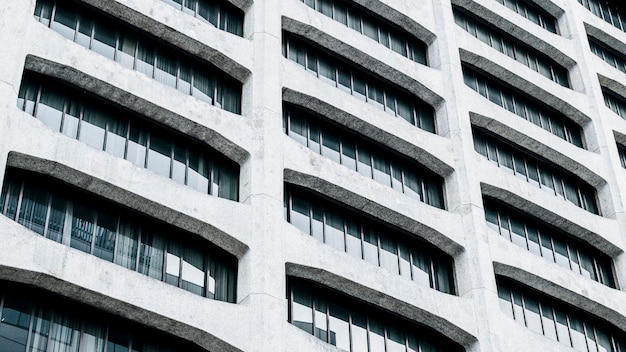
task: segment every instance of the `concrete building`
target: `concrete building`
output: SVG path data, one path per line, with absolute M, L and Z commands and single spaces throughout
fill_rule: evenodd
M 387 351 L 626 351 L 626 212 L 626 16 L 600 0 L 105 0 L 4 0 L 0 6 L 0 180 L 0 249 L 0 351 Z

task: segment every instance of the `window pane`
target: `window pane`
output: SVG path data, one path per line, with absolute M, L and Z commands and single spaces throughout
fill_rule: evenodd
M 431 274 L 430 261 L 430 257 L 426 253 L 415 251 L 414 250 L 412 254 L 413 262 L 413 269 L 412 267 L 413 275 L 413 280 L 419 284 L 424 287 L 431 287 L 431 282 L 430 278 Z
M 152 78 L 154 69 L 154 51 L 153 46 L 150 42 L 142 41 L 138 43 L 137 55 L 137 59 L 135 65 L 136 70 L 143 73 Z
M 69 101 L 67 104 L 65 114 L 63 120 L 62 133 L 72 138 L 77 138 L 78 129 L 80 114 L 82 110 L 82 104 L 77 102 Z
M 197 98 L 209 104 L 213 104 L 213 97 L 214 93 L 215 85 L 214 79 L 208 73 L 204 71 L 194 71 L 193 82 L 192 94 Z
M 115 257 L 115 263 L 135 271 L 136 266 L 139 232 L 139 228 L 133 223 L 125 221 L 120 221 L 119 228 L 119 232 L 117 238 L 117 243 Z
M 525 309 L 526 323 L 527 327 L 534 331 L 539 333 L 543 333 L 541 319 L 539 309 L 539 302 L 531 297 L 524 297 Z
M 369 320 L 369 338 L 370 352 L 385 352 L 384 329 L 383 325 L 381 321 L 373 317 L 369 317 L 368 322 Z
M 366 317 L 363 315 L 352 311 L 351 335 L 352 339 L 352 351 L 368 351 L 367 330 L 367 324 Z
M 54 315 L 54 320 L 51 327 L 50 334 L 50 339 L 48 345 L 48 351 L 71 351 L 73 352 L 77 350 L 79 346 L 80 328 L 80 322 L 72 317 L 65 315 Z
M 558 341 L 567 345 L 571 346 L 570 339 L 567 317 L 565 313 L 555 307 L 555 313 L 557 329 Z
M 134 69 L 135 60 L 135 56 L 137 48 L 137 41 L 135 37 L 131 34 L 125 33 L 121 33 L 118 46 L 118 51 L 116 56 L 116 60 L 120 62 L 124 66 L 131 69 Z
M 372 19 L 367 16 L 363 16 L 362 21 L 363 19 L 363 34 L 378 42 L 379 41 L 378 30 L 378 26 L 373 19 Z
M 178 67 L 176 58 L 171 56 L 164 51 L 159 51 L 156 60 L 155 79 L 167 85 L 172 87 L 176 87 L 177 67 Z
M 378 235 L 377 231 L 373 230 L 374 229 L 363 227 L 363 240 L 364 238 L 363 246 L 363 250 L 364 254 L 363 258 L 367 261 L 376 265 L 379 263 L 378 258 Z
M 135 124 L 131 124 L 129 133 L 129 137 L 126 156 L 126 159 L 130 161 L 134 164 L 140 167 L 144 167 L 146 159 L 147 139 L 148 135 L 146 130 L 140 125 Z
M 306 199 L 300 197 L 296 195 L 292 195 L 291 202 L 292 202 L 290 216 L 290 223 L 297 227 L 305 233 L 310 234 L 310 224 L 309 209 L 309 205 Z
M 570 324 L 570 330 L 572 341 L 572 345 L 576 350 L 581 351 L 587 351 L 587 348 L 585 338 L 583 323 L 579 318 L 570 314 L 568 315 Z
M 350 351 L 349 317 L 347 309 L 337 304 L 330 304 L 329 309 L 329 343 L 346 351 Z
M 120 158 L 124 158 L 125 154 L 126 141 L 128 129 L 128 124 L 127 120 L 123 120 L 116 117 L 112 116 L 108 116 L 108 127 L 106 137 L 105 149 L 108 153 Z
M 421 200 L 422 191 L 421 180 L 415 171 L 410 169 L 404 169 L 404 180 L 405 182 L 404 193 L 416 199 Z
M 25 187 L 22 198 L 22 202 L 19 211 L 18 222 L 29 229 L 43 236 L 48 210 L 49 193 L 34 185 L 27 185 L 30 187 Z
M 84 111 L 83 119 L 80 124 L 79 136 L 79 140 L 100 150 L 103 150 L 104 146 L 104 140 L 106 125 L 109 115 L 104 107 L 100 106 L 85 106 Z
M 77 24 L 77 14 L 75 10 L 62 6 L 56 6 L 54 18 L 50 28 L 59 33 L 68 39 L 73 41 L 75 37 L 76 28 Z
M 339 146 L 340 142 L 339 136 L 333 131 L 329 129 L 322 130 L 322 142 L 323 140 L 322 147 L 322 155 L 338 163 L 340 162 L 340 150 Z
M 146 234 L 142 233 L 141 239 L 139 263 L 138 271 L 141 273 L 162 281 L 163 271 L 163 266 L 165 243 L 164 239 L 160 235 L 147 231 Z
M 104 341 L 106 333 L 106 328 L 95 322 L 89 321 L 85 322 L 80 340 L 80 347 L 79 352 L 104 352 Z
M 511 290 L 507 287 L 502 285 L 498 285 L 497 289 L 498 289 L 499 304 L 501 311 L 511 318 L 514 319 L 513 311 L 513 307 L 511 299 Z
M 555 258 L 556 263 L 568 269 L 570 269 L 569 257 L 567 249 L 566 243 L 557 238 L 553 238 Z
M 306 119 L 302 117 L 298 114 L 290 111 L 289 114 L 289 130 L 288 132 L 289 136 L 301 144 L 305 146 L 307 145 L 307 126 Z
M 113 29 L 114 27 L 112 24 L 106 23 L 103 24 L 101 20 L 100 22 L 95 25 L 94 38 L 92 44 L 92 50 L 104 56 L 109 59 L 113 60 L 115 56 L 117 36 L 117 32 Z
M 65 221 L 66 209 L 67 205 L 66 200 L 56 195 L 52 197 L 51 206 L 46 234 L 46 237 L 51 239 L 57 242 L 61 242 L 63 236 Z
M 311 222 L 311 235 L 320 242 L 324 242 L 323 223 L 323 213 L 324 209 L 318 204 L 311 204 L 311 215 L 312 213 Z
M 401 242 L 398 242 L 399 247 L 400 269 L 400 274 L 405 277 L 410 279 L 411 277 L 411 268 L 410 255 L 410 251 L 409 247 L 405 244 Z
M 41 308 L 35 310 L 33 319 L 31 338 L 30 345 L 31 347 L 30 352 L 46 352 L 48 341 L 50 329 L 50 316 L 51 318 L 50 310 Z
M 345 251 L 343 223 L 344 222 L 343 217 L 338 212 L 334 211 L 326 211 L 325 239 L 325 242 L 335 248 L 341 251 Z
M 165 281 L 170 284 L 178 287 L 180 283 L 179 281 L 181 272 L 181 260 L 182 254 L 181 245 L 174 241 L 170 240 L 167 246 L 167 251 L 165 259 Z
M 4 306 L 1 312 L 2 319 L 0 321 L 0 345 L 3 351 L 10 352 L 21 352 L 25 351 L 28 338 L 29 326 L 31 318 L 31 306 L 28 301 L 17 298 L 6 296 L 4 300 Z
M 91 245 L 93 238 L 95 214 L 91 208 L 78 203 L 73 206 L 73 213 L 71 233 L 71 239 L 70 246 L 87 253 L 91 253 Z
M 387 186 L 391 186 L 391 173 L 389 160 L 385 158 L 379 154 L 373 154 L 373 171 L 374 179 L 378 182 Z
M 393 273 L 399 274 L 397 247 L 397 244 L 395 240 L 387 236 L 381 236 L 380 241 L 381 248 L 380 255 L 380 265 Z
M 313 310 L 312 301 L 310 293 L 298 288 L 294 288 L 292 292 L 293 298 L 291 309 L 291 314 L 292 324 L 293 324 L 301 329 L 306 331 L 311 334 L 313 334 Z
M 151 133 L 150 138 L 150 146 L 148 152 L 147 162 L 146 164 L 147 168 L 165 177 L 169 177 L 170 175 L 172 148 L 171 140 L 164 135 L 155 133 Z
M 208 193 L 209 188 L 209 169 L 208 160 L 206 160 L 205 156 L 200 153 L 193 150 L 189 150 L 189 165 L 187 179 L 187 184 L 192 187 L 204 193 Z
M 188 246 L 184 246 L 183 250 L 182 267 L 182 277 L 181 288 L 199 295 L 203 295 L 205 283 L 204 280 L 205 276 L 204 265 L 204 257 L 202 253 L 199 249 Z
M 101 258 L 113 262 L 113 253 L 115 246 L 115 240 L 117 228 L 117 216 L 114 216 L 101 211 L 98 215 L 97 220 L 94 249 L 93 254 Z
M 341 141 L 342 145 L 342 151 L 341 164 L 344 165 L 352 170 L 356 170 L 357 166 L 356 165 L 356 149 L 354 142 L 351 140 L 347 140 L 343 137 Z
M 315 336 L 323 341 L 328 342 L 327 335 L 328 331 L 327 324 L 327 303 L 319 298 L 314 298 L 315 306 L 314 312 L 315 332 Z
M 35 117 L 43 122 L 47 126 L 56 132 L 60 131 L 61 123 L 65 100 L 66 100 L 63 94 L 63 90 L 58 90 L 42 89 L 39 104 L 37 104 Z
M 363 175 L 369 178 L 372 178 L 371 156 L 369 151 L 367 147 L 363 146 L 357 146 L 358 154 L 358 160 L 357 164 L 358 172 Z
M 361 234 L 360 225 L 354 221 L 346 218 L 346 252 L 351 255 L 359 259 L 362 259 L 362 251 Z
M 405 343 L 405 336 L 404 332 L 397 327 L 392 325 L 387 327 L 388 334 L 387 343 L 387 352 L 406 352 Z

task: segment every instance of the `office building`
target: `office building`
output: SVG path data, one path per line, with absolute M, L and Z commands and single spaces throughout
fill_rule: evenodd
M 626 13 L 601 0 L 5 0 L 0 6 L 0 178 L 0 351 L 348 351 L 359 352 L 626 351 L 626 69 Z

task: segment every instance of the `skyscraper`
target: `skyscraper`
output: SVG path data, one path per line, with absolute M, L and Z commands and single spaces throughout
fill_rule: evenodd
M 5 0 L 0 10 L 0 175 L 2 179 L 0 233 L 0 351 L 422 351 L 626 351 L 626 258 L 624 254 L 626 219 L 626 15 L 602 0 L 300 0 Z

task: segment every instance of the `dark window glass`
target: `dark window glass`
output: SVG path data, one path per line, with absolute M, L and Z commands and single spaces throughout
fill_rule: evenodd
M 39 234 L 82 251 L 157 279 L 162 280 L 196 294 L 228 302 L 235 302 L 236 278 L 236 259 L 211 245 L 192 239 L 190 235 L 138 215 L 120 207 L 88 195 L 53 180 L 9 169 L 6 174 L 2 191 L 2 204 L 10 204 L 0 209 L 3 214 L 10 217 L 15 213 L 19 214 L 18 222 Z M 95 331 L 91 340 L 98 342 L 98 335 Z
M 50 28 L 71 40 L 112 60 L 116 60 L 126 67 L 133 69 L 187 94 L 191 94 L 208 103 L 236 114 L 241 114 L 241 83 L 228 76 L 212 65 L 181 54 L 174 49 L 139 33 L 134 29 L 126 25 L 114 22 L 108 18 L 78 4 L 51 0 L 37 0 L 35 12 L 35 17 L 43 23 L 48 24 L 42 17 L 50 10 L 54 15 Z M 239 11 L 226 3 L 218 3 L 215 12 L 220 21 L 220 28 L 240 35 L 242 31 L 242 20 L 235 14 Z M 196 10 L 196 0 L 186 0 L 184 8 Z M 192 81 L 196 82 L 194 92 L 189 88 Z
M 557 34 L 556 19 L 546 11 L 536 6 L 536 5 L 525 0 L 495 0 L 534 23 L 540 26 L 548 31 Z
M 508 224 L 510 220 L 512 237 L 504 236 L 518 246 L 559 265 L 610 287 L 615 288 L 611 259 L 608 256 L 575 239 L 571 235 L 564 233 L 499 202 L 484 198 L 485 216 L 488 225 L 498 233 L 508 232 L 509 228 Z M 597 276 L 595 268 L 599 268 L 606 273 L 606 277 Z
M 286 196 L 287 220 L 304 232 L 320 241 L 330 245 L 357 258 L 361 258 L 371 263 L 385 268 L 390 271 L 407 278 L 411 278 L 411 263 L 414 267 L 412 279 L 422 285 L 447 293 L 454 294 L 453 264 L 451 259 L 444 253 L 428 244 L 412 239 L 405 234 L 386 225 L 370 220 L 359 214 L 337 205 L 317 195 L 305 191 L 293 186 L 288 185 L 285 190 Z M 409 262 L 412 256 L 413 263 Z
M 308 141 L 309 146 L 316 146 L 311 149 L 332 160 L 359 172 L 365 176 L 438 208 L 444 209 L 443 179 L 415 162 L 411 162 L 381 147 L 376 146 L 363 138 L 356 137 L 347 130 L 337 128 L 324 120 L 320 116 L 289 104 L 285 104 L 283 110 L 284 125 L 289 127 L 288 135 L 303 145 L 307 145 L 306 135 L 311 137 Z M 317 143 L 320 133 L 322 137 L 322 144 L 321 153 Z M 422 189 L 426 190 L 426 196 L 422 197 Z
M 145 167 L 159 174 L 202 191 L 227 199 L 238 200 L 239 174 L 239 166 L 205 146 L 178 136 L 173 138 L 172 132 L 154 124 L 146 123 L 146 119 L 95 99 L 85 93 L 69 87 L 65 87 L 61 82 L 26 72 L 20 91 L 22 98 L 17 103 L 26 106 L 32 103 L 33 107 L 32 112 L 37 118 L 53 129 L 120 158 L 124 158 L 140 167 Z M 213 185 L 209 189 L 210 167 L 214 168 Z

